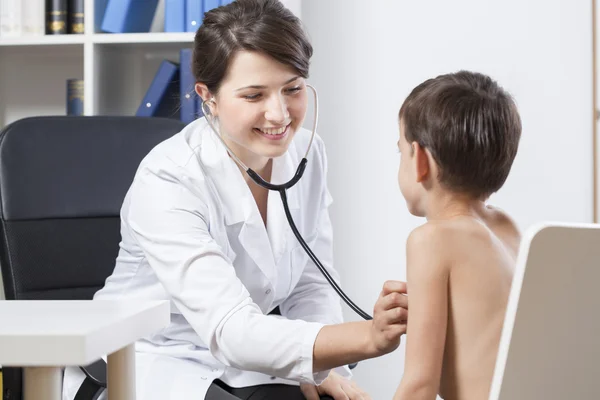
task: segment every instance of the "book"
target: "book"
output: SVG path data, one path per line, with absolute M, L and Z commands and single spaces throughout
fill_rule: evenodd
M 203 0 L 186 0 L 186 32 L 196 32 L 200 26 L 202 22 L 203 12 Z
M 66 110 L 68 116 L 80 116 L 84 114 L 84 84 L 83 80 L 79 79 L 68 79 L 67 82 L 67 95 Z
M 21 36 L 22 30 L 22 10 L 20 0 L 0 0 L 0 36 L 5 37 L 16 37 Z
M 136 112 L 136 116 L 144 117 L 157 116 L 173 118 L 179 118 L 178 111 L 180 104 L 180 70 L 178 65 L 167 60 L 163 60 L 160 65 Z
M 100 32 L 102 23 L 108 4 L 108 0 L 93 0 L 93 11 L 94 21 L 92 22 L 94 27 L 93 32 Z
M 50 35 L 63 34 L 67 34 L 67 0 L 46 0 L 46 28 L 45 32 Z
M 69 0 L 68 7 L 68 33 L 73 34 L 84 34 L 84 0 Z
M 109 0 L 107 4 L 101 26 L 102 31 L 110 33 L 122 33 L 145 32 L 149 32 L 152 24 L 153 18 L 157 8 L 158 0 Z
M 165 32 L 185 32 L 185 27 L 186 21 L 185 17 L 186 1 L 184 0 L 165 0 L 164 27 Z
M 45 0 L 22 0 L 22 36 L 41 36 L 45 34 Z

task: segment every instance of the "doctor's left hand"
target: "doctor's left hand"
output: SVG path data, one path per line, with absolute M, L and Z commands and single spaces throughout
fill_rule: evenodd
M 307 384 L 301 384 L 300 386 L 303 393 L 307 400 L 319 400 L 321 395 L 326 395 L 330 396 L 335 400 L 371 400 L 371 398 L 368 394 L 358 387 L 356 383 L 350 380 L 345 378 L 333 371 L 331 371 L 326 379 L 318 386 Z

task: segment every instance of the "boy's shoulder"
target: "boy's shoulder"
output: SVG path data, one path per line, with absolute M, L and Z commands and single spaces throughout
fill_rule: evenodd
M 454 228 L 446 223 L 428 222 L 413 230 L 409 235 L 406 243 L 407 265 L 408 270 L 419 271 L 425 275 L 442 273 L 450 265 L 452 244 L 450 238 Z
M 451 226 L 444 222 L 431 222 L 429 221 L 424 224 L 419 226 L 411 231 L 408 237 L 407 245 L 413 248 L 420 248 L 422 249 L 438 245 L 443 242 L 446 235 L 452 228 Z
M 413 230 L 409 235 L 407 242 L 407 253 L 416 254 L 420 258 L 430 255 L 434 260 L 446 264 L 461 258 L 473 248 L 480 248 L 490 241 L 495 241 L 497 237 L 506 242 L 513 247 L 518 246 L 520 239 L 520 233 L 514 220 L 504 211 L 496 207 L 486 206 L 486 215 L 479 220 L 472 218 L 460 218 L 449 220 L 429 221 Z
M 512 231 L 516 235 L 520 235 L 520 233 L 517 225 L 513 218 L 506 212 L 500 208 L 495 206 L 487 205 L 486 208 L 490 214 L 491 217 L 496 224 L 504 228 L 504 229 Z
M 452 244 L 457 239 L 457 235 L 467 233 L 470 229 L 463 221 L 457 220 L 441 220 L 437 221 L 429 221 L 413 230 L 409 235 L 407 242 L 408 246 L 421 250 L 433 249 L 442 250 Z

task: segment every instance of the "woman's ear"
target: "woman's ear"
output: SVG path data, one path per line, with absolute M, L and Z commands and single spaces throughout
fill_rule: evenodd
M 195 91 L 201 99 L 203 101 L 205 101 L 211 112 L 213 116 L 217 116 L 216 103 L 214 97 L 209 90 L 205 84 L 201 83 L 195 83 Z
M 413 142 L 411 145 L 414 156 L 415 169 L 417 182 L 422 182 L 426 180 L 430 174 L 432 166 L 430 164 L 431 160 L 429 152 L 417 142 Z

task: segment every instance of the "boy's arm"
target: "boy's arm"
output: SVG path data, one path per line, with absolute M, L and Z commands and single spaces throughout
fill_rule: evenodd
M 409 315 L 407 327 L 405 370 L 394 400 L 434 400 L 439 390 L 446 335 L 448 307 L 447 303 L 448 289 L 449 267 L 443 240 L 443 233 L 439 231 L 438 227 L 426 224 L 413 231 L 407 241 L 407 281 L 409 308 Z

